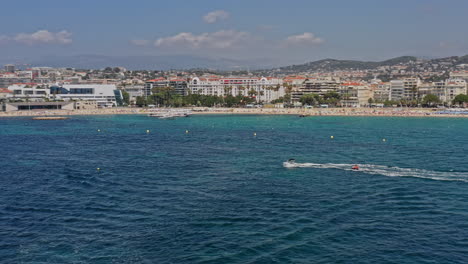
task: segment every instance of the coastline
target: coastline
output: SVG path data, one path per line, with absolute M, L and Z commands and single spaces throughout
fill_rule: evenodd
M 137 115 L 135 114 L 145 115 L 149 113 L 153 110 L 162 110 L 181 109 L 192 110 L 192 114 L 197 115 L 292 115 L 315 116 L 366 116 L 370 117 L 374 116 L 389 117 L 450 117 L 467 118 L 468 114 L 442 114 L 436 113 L 442 110 L 436 110 L 428 108 L 315 108 L 311 109 L 297 108 L 211 108 L 195 107 L 193 108 L 116 108 L 103 109 L 81 110 L 59 110 L 37 111 L 28 111 L 0 112 L 0 118 L 5 117 L 26 117 L 49 116 L 102 115 Z
M 449 117 L 468 118 L 468 115 L 464 114 L 439 114 L 432 109 L 428 108 L 315 108 L 311 109 L 297 108 L 226 108 L 222 108 L 218 109 L 214 108 L 209 111 L 201 112 L 195 112 L 192 114 L 208 114 L 206 115 L 225 114 L 268 115 L 302 115 L 306 117 L 309 116 L 350 116 L 373 117 Z

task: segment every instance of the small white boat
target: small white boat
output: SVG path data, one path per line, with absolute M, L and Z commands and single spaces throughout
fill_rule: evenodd
M 296 163 L 295 159 L 289 159 L 288 161 L 284 162 L 283 163 L 283 167 L 288 168 L 296 167 Z
M 192 114 L 191 113 L 190 111 L 170 110 L 171 111 L 167 111 L 153 112 L 148 114 L 149 117 L 156 117 L 162 119 L 173 119 L 179 117 L 188 117 Z

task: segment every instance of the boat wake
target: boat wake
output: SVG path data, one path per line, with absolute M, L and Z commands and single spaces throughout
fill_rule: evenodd
M 355 172 L 360 172 L 368 174 L 377 174 L 385 176 L 394 177 L 413 177 L 436 180 L 451 181 L 459 181 L 468 182 L 468 172 L 433 171 L 421 169 L 393 167 L 381 165 L 363 164 L 359 164 L 359 170 Z M 304 168 L 327 169 L 334 169 L 350 171 L 354 171 L 352 168 L 354 164 L 340 164 L 326 163 L 322 164 L 316 163 L 306 163 L 288 162 L 284 162 L 283 165 L 286 168 Z

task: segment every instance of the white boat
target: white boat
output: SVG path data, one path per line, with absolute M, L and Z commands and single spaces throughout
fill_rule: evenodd
M 289 168 L 296 167 L 296 164 L 295 159 L 289 159 L 288 161 L 284 162 L 283 161 L 283 165 L 285 168 Z
M 162 119 L 173 119 L 179 117 L 187 117 L 191 115 L 191 112 L 186 110 L 171 110 L 167 111 L 161 111 L 155 112 L 155 111 L 148 114 L 149 117 L 156 117 Z

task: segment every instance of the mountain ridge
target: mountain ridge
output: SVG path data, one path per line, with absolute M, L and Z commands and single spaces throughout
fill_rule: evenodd
M 448 63 L 453 66 L 459 64 L 468 64 L 468 55 L 460 56 L 454 56 L 430 59 L 424 59 L 413 56 L 402 56 L 379 61 L 344 60 L 329 58 L 298 64 L 292 64 L 287 66 L 283 66 L 274 59 L 253 59 L 245 60 L 239 59 L 217 58 L 204 57 L 188 55 L 171 55 L 149 56 L 142 55 L 128 56 L 111 56 L 101 55 L 85 54 L 83 55 L 59 56 L 46 56 L 41 58 L 28 60 L 23 59 L 29 67 L 47 66 L 60 68 L 65 67 L 84 69 L 102 69 L 106 67 L 115 67 L 119 66 L 124 67 L 130 70 L 188 70 L 203 69 L 219 71 L 251 71 L 255 73 L 278 72 L 290 73 L 309 72 L 319 72 L 341 70 L 371 70 L 382 66 L 411 65 L 411 62 L 441 63 Z

